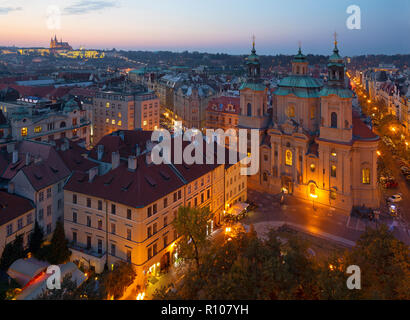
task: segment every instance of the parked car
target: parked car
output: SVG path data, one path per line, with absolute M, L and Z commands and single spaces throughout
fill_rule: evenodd
M 398 194 L 393 195 L 387 199 L 389 203 L 390 202 L 398 202 L 402 201 L 402 196 L 400 193 Z

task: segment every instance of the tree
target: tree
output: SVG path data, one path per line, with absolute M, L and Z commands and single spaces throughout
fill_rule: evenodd
M 23 235 L 18 235 L 15 240 L 6 244 L 1 257 L 0 260 L 0 269 L 6 271 L 7 271 L 11 264 L 15 261 L 21 258 L 25 258 L 25 252 L 23 244 L 24 244 Z
M 60 264 L 64 263 L 69 260 L 71 253 L 68 247 L 68 241 L 65 237 L 64 227 L 62 221 L 58 220 L 55 228 L 49 249 L 48 261 L 52 264 Z
M 73 279 L 72 281 L 72 276 L 70 272 L 69 274 L 65 275 L 62 281 L 61 285 L 61 289 L 52 289 L 54 290 L 47 289 L 43 290 L 43 291 L 37 299 L 40 300 L 74 300 L 76 296 L 77 285 L 75 281 Z
M 36 220 L 35 222 L 34 229 L 31 235 L 30 234 L 29 247 L 29 252 L 31 252 L 34 256 L 38 252 L 41 247 L 41 245 L 43 241 L 43 235 L 44 237 L 43 229 L 41 228 Z
M 212 216 L 212 214 L 207 207 L 205 208 L 180 207 L 176 218 L 173 222 L 173 225 L 177 233 L 181 238 L 177 246 L 178 253 L 181 258 L 188 261 L 190 260 L 194 260 L 196 264 L 197 270 L 199 270 L 201 261 L 200 257 L 202 249 L 206 248 L 209 241 L 207 237 L 207 225 Z
M 119 299 L 124 293 L 125 289 L 131 285 L 136 277 L 136 273 L 132 265 L 128 263 L 120 261 L 115 264 L 113 270 L 108 272 L 104 274 L 102 282 L 107 297 L 113 296 L 115 299 Z
M 410 299 L 410 255 L 409 246 L 395 238 L 386 225 L 382 225 L 377 229 L 368 229 L 360 237 L 352 251 L 348 252 L 345 257 L 346 265 L 356 265 L 360 267 L 361 271 L 361 290 L 354 290 L 355 297 L 361 299 Z

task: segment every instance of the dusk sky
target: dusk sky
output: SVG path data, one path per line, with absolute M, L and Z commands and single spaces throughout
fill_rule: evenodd
M 0 46 L 41 46 L 48 47 L 51 36 L 55 34 L 76 48 L 81 45 L 87 48 L 112 49 L 158 50 L 216 52 L 243 54 L 250 52 L 251 36 L 255 34 L 258 54 L 292 54 L 297 51 L 298 41 L 301 40 L 304 53 L 329 54 L 333 46 L 332 34 L 336 31 L 339 35 L 340 52 L 344 55 L 355 55 L 371 53 L 383 53 L 387 54 L 410 53 L 410 0 L 226 0 L 121 0 L 117 1 L 105 0 L 0 0 Z M 349 15 L 346 11 L 347 7 L 353 4 L 361 8 L 361 30 L 349 30 L 346 26 L 346 21 Z M 49 5 L 57 6 L 61 12 L 61 26 L 59 30 L 47 28 Z

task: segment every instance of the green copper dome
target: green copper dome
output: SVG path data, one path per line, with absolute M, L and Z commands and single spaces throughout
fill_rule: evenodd
M 306 56 L 302 54 L 301 48 L 299 46 L 298 54 L 294 56 L 293 62 L 306 62 Z
M 278 87 L 287 87 L 306 88 L 321 88 L 322 84 L 320 80 L 313 78 L 309 76 L 299 75 L 294 75 L 283 78 L 280 82 Z

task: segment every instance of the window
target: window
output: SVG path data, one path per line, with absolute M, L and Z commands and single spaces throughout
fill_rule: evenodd
M 163 200 L 164 208 L 166 208 L 168 204 L 167 201 L 169 199 L 165 198 Z
M 115 215 L 116 213 L 116 205 L 115 204 L 111 204 L 111 214 Z
M 111 244 L 111 254 L 112 256 L 116 256 L 116 245 L 115 244 Z
M 131 250 L 127 250 L 127 262 L 131 262 Z
M 18 224 L 17 222 L 18 230 L 19 230 L 23 228 L 23 219 L 21 218 L 22 219 L 18 219 Z
M 291 150 L 286 150 L 285 157 L 285 164 L 288 166 L 292 166 L 293 164 L 293 155 Z
M 149 259 L 153 258 L 152 257 L 152 247 L 149 247 L 147 251 L 148 260 Z
M 164 248 L 167 247 L 168 243 L 168 237 L 166 236 L 165 235 L 163 239 L 164 247 Z
M 331 188 L 330 191 L 330 197 L 332 200 L 336 200 L 336 194 L 337 196 L 336 190 L 335 188 Z
M 207 192 L 207 199 L 210 199 L 210 189 L 208 189 Z
M 331 165 L 331 171 L 330 169 L 331 173 L 331 177 L 334 177 L 335 179 L 336 175 L 336 166 L 335 165 Z
M 179 201 L 182 197 L 182 193 L 180 189 L 178 192 L 178 199 Z
M 91 227 L 91 217 L 89 216 L 87 216 L 87 227 Z
M 58 182 L 57 190 L 58 188 L 58 193 L 62 192 L 62 186 L 61 182 L 59 184 Z
M 101 230 L 102 230 L 102 221 L 100 218 L 98 221 L 98 229 Z
M 178 201 L 177 200 L 177 193 L 176 191 L 173 195 L 174 202 Z
M 7 225 L 7 236 L 10 236 L 13 232 L 13 228 L 12 224 L 8 224 L 10 225 Z
M 98 200 L 98 210 L 102 210 L 102 200 Z
M 131 229 L 127 229 L 127 240 L 131 240 Z
M 337 114 L 336 112 L 332 112 L 331 115 L 331 128 L 337 128 Z
M 127 219 L 132 220 L 132 213 L 131 209 L 127 209 Z
M 268 155 L 266 154 L 264 154 L 264 160 L 265 162 L 268 161 Z
M 87 198 L 87 207 L 90 208 L 91 208 L 91 198 Z
M 365 184 L 370 184 L 370 170 L 369 168 L 365 168 L 363 169 L 362 170 L 362 183 Z
M 202 193 L 201 196 L 201 203 L 205 202 L 204 201 L 204 193 Z
M 21 136 L 27 136 L 27 128 L 25 127 L 21 129 Z
M 44 199 L 44 193 L 42 190 L 39 194 L 39 202 L 42 202 Z
M 116 234 L 116 227 L 115 223 L 111 223 L 111 232 L 112 234 Z
M 295 117 L 295 108 L 294 104 L 289 104 L 287 108 L 287 112 L 286 113 L 288 117 L 288 118 L 292 118 Z
M 157 232 L 157 223 L 154 223 L 153 226 L 153 234 L 156 234 Z
M 154 257 L 157 253 L 157 246 L 156 242 L 153 246 L 153 255 Z
M 147 216 L 150 217 L 152 216 L 152 207 L 148 207 L 147 210 Z
M 268 179 L 267 174 L 265 171 L 263 174 L 263 181 L 265 181 L 265 183 Z
M 43 209 L 39 209 L 38 214 L 38 216 L 39 220 L 43 220 L 44 212 L 44 210 Z
M 102 240 L 100 239 L 98 239 L 98 244 L 97 248 L 98 254 L 101 254 L 102 252 Z
M 73 214 L 73 222 L 76 223 L 77 223 L 77 212 L 74 211 Z
M 49 234 L 51 233 L 51 224 L 49 224 L 51 223 L 47 224 L 46 229 L 46 233 Z
M 164 226 L 165 228 L 168 224 L 167 223 L 167 217 L 164 217 Z
M 47 198 L 51 198 L 52 193 L 51 190 L 52 192 L 51 188 L 48 188 L 47 191 Z
M 73 204 L 77 204 L 77 195 L 75 194 L 73 194 Z
M 149 239 L 152 235 L 152 228 L 150 225 L 147 229 L 147 236 Z
M 310 119 L 313 120 L 316 118 L 316 108 L 315 106 L 311 106 L 310 111 Z
M 30 215 L 27 215 L 27 225 L 31 224 L 33 222 L 32 219 L 32 214 L 28 214 Z
M 197 199 L 195 196 L 194 202 L 194 206 L 197 207 L 198 203 Z
M 157 204 L 154 204 L 153 207 L 153 214 L 156 214 L 157 212 Z
M 46 212 L 47 216 L 51 216 L 52 212 L 52 210 L 50 209 L 52 209 L 51 205 L 48 205 L 47 208 L 47 214 Z
M 77 242 L 77 232 L 73 232 L 72 237 L 73 240 L 72 240 L 74 244 Z
M 249 102 L 247 105 L 247 116 L 252 116 L 252 106 Z
M 42 131 L 42 127 L 40 126 L 38 126 L 34 128 L 34 132 L 36 133 L 40 133 Z
M 91 236 L 87 236 L 87 250 L 90 250 L 91 248 Z

